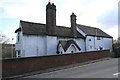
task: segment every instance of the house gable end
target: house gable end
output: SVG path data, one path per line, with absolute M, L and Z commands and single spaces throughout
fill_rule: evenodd
M 87 36 L 94 36 L 105 37 L 112 38 L 112 37 L 100 29 L 99 28 L 95 28 L 90 26 L 88 26 L 77 24 L 78 28 L 83 31 L 86 35 Z

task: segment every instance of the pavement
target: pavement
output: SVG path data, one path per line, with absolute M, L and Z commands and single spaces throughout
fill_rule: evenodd
M 48 70 L 44 72 L 33 75 L 24 76 L 21 78 L 118 78 L 118 76 L 120 73 L 118 71 L 118 58 L 110 58 L 108 59 L 103 59 L 92 61 L 91 61 L 84 63 L 78 64 L 74 64 L 67 66 L 60 67 Z

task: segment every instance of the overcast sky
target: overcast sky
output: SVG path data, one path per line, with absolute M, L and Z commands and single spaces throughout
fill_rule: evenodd
M 120 1 L 120 0 L 50 0 L 50 1 L 56 5 L 57 12 L 56 13 L 57 25 L 60 25 L 70 27 L 70 16 L 73 11 L 76 14 L 77 18 L 77 24 L 81 24 L 91 26 L 96 27 L 101 29 L 110 35 L 115 39 L 118 37 L 118 1 Z M 14 38 L 14 44 L 15 42 L 16 35 L 14 32 L 19 26 L 19 21 L 21 20 L 34 22 L 41 23 L 46 23 L 46 4 L 47 4 L 49 0 L 4 0 L 0 0 L 0 33 L 6 34 L 10 39 L 13 38 Z

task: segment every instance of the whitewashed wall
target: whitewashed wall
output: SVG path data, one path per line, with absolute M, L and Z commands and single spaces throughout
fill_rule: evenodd
M 104 49 L 110 49 L 112 52 L 112 38 L 103 38 L 103 45 Z
M 75 38 L 68 38 L 58 37 L 58 38 L 55 36 L 45 36 L 29 35 L 23 35 L 22 32 L 18 32 L 20 33 L 20 39 L 19 43 L 17 40 L 16 45 L 16 50 L 20 50 L 22 54 L 21 53 L 21 57 L 39 56 L 50 55 L 56 55 L 57 53 L 56 54 L 57 50 L 57 47 L 59 40 L 69 40 L 73 39 L 77 44 L 81 49 L 80 53 L 81 52 L 88 51 L 92 51 L 99 50 L 99 46 L 103 47 L 103 49 L 108 49 L 112 50 L 112 38 L 108 38 L 100 37 L 100 40 L 97 40 L 97 37 L 92 36 L 88 36 L 87 35 L 86 40 L 79 38 L 74 39 Z M 63 54 L 69 53 L 71 53 L 71 51 L 75 51 L 74 49 L 73 46 L 70 46 L 67 51 L 66 53 L 64 53 L 64 52 L 63 48 L 60 48 L 60 53 L 62 50 Z M 91 41 L 88 40 L 91 39 Z M 76 50 L 78 52 L 80 51 Z
M 100 48 L 101 46 L 104 50 L 103 41 L 103 37 L 99 37 L 100 39 L 99 41 L 96 36 L 95 39 L 95 50 L 100 50 Z
M 86 50 L 89 51 L 93 51 L 100 50 L 100 47 L 104 48 L 102 49 L 104 50 L 108 49 L 112 50 L 112 38 L 110 38 L 100 37 L 100 40 L 97 40 L 97 37 L 89 36 L 87 36 L 86 41 Z M 88 40 L 91 39 L 91 41 Z M 92 46 L 92 48 L 89 47 Z
M 24 57 L 37 56 L 41 56 L 46 55 L 45 50 L 46 52 L 46 47 L 45 49 L 46 45 L 45 47 L 46 43 L 46 37 L 45 36 L 41 36 L 29 35 L 24 35 L 23 38 L 23 45 L 22 54 Z
M 81 49 L 81 51 L 79 52 L 84 52 L 85 50 L 85 40 L 80 38 L 76 38 L 78 39 L 74 39 L 77 44 Z
M 86 39 L 86 51 L 94 51 L 95 49 L 95 37 L 91 36 L 87 36 Z M 91 40 L 91 41 L 88 40 L 92 39 Z
M 22 52 L 23 46 L 22 48 L 23 44 L 22 46 L 23 42 L 23 36 L 22 31 L 20 32 L 21 31 L 17 32 L 16 38 L 16 42 L 15 46 L 16 54 L 17 58 L 19 56 L 24 56 L 21 54 Z M 18 32 L 19 34 L 19 42 L 18 39 Z M 18 51 L 20 51 L 20 53 L 18 56 Z
M 16 38 L 16 42 L 15 49 L 17 50 L 21 50 L 22 42 L 22 35 L 23 37 L 22 32 L 21 32 L 17 32 Z M 19 42 L 18 39 L 18 33 L 19 33 Z
M 57 41 L 57 37 L 55 36 L 48 36 L 46 37 L 47 41 L 47 55 L 56 55 L 57 53 L 56 54 L 57 50 L 57 46 L 58 42 Z

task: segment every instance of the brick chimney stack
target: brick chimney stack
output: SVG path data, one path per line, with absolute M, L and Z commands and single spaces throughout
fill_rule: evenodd
M 71 19 L 71 32 L 74 37 L 76 37 L 77 32 L 76 27 L 76 16 L 73 12 L 71 16 L 70 15 Z
M 51 5 L 50 1 L 46 6 L 46 30 L 48 35 L 54 35 L 56 24 L 56 7 L 53 2 Z

